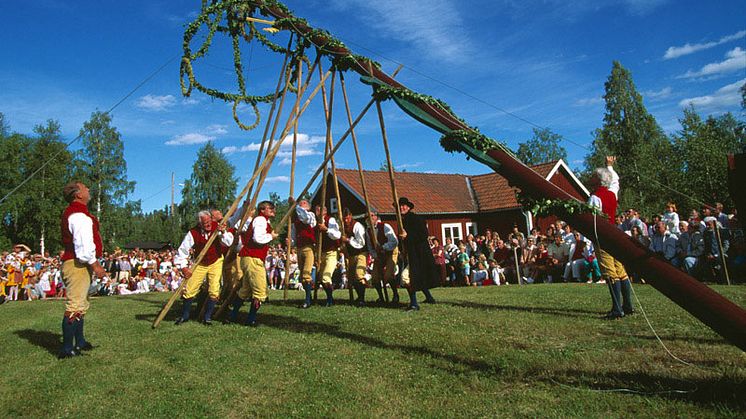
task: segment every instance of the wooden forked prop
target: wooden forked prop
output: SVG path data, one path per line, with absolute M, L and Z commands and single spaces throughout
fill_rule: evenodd
M 249 181 L 228 210 L 224 216 L 224 220 L 229 219 L 233 214 L 244 196 L 247 195 L 249 188 L 264 169 L 269 166 L 279 150 L 288 132 L 293 121 L 301 116 L 320 89 L 319 84 L 309 96 L 298 114 L 294 112 L 290 115 L 281 136 L 274 147 L 271 152 L 264 160 L 254 173 Z M 187 281 L 186 277 L 176 291 L 171 297 L 156 318 L 153 324 L 153 328 L 157 327 L 170 309 L 180 294 Z M 205 246 L 196 259 L 193 265 L 198 265 L 217 236 L 216 232 L 212 233 Z M 245 212 L 249 212 L 251 208 L 257 204 L 253 198 L 251 204 L 245 208 Z M 327 72 L 322 79 L 322 83 L 331 73 Z M 225 301 L 220 308 L 223 309 L 226 305 Z M 307 85 L 302 89 L 306 90 Z M 301 96 L 296 100 L 299 101 Z
M 293 125 L 293 141 L 291 159 L 291 172 L 289 190 L 289 197 L 294 199 L 294 187 L 297 151 L 298 118 Z M 292 240 L 291 235 L 291 230 L 289 227 L 287 231 L 286 246 L 287 250 L 285 268 L 285 276 L 283 282 L 283 300 L 287 300 L 288 296 L 288 290 L 290 273 L 291 261 L 290 257 L 291 253 Z M 298 76 L 298 80 L 301 80 L 302 71 L 299 67 Z M 297 101 L 296 104 L 296 108 L 295 112 L 297 113 Z

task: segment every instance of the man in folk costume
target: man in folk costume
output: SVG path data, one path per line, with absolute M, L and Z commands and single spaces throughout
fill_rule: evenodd
M 97 218 L 89 213 L 87 205 L 90 200 L 89 189 L 81 182 L 71 182 L 63 188 L 63 197 L 69 204 L 62 214 L 61 221 L 61 238 L 64 249 L 62 256 L 62 276 L 66 289 L 66 300 L 65 311 L 62 322 L 63 346 L 59 355 L 61 359 L 79 355 L 83 351 L 92 350 L 93 346 L 84 338 L 84 317 L 89 308 L 88 293 L 93 275 L 101 278 L 107 274 L 98 261 L 103 253 L 103 246 L 99 229 L 99 222 Z
M 361 223 L 354 220 L 352 213 L 349 208 L 345 208 L 343 212 L 344 216 L 344 226 L 346 234 L 346 248 L 348 257 L 347 266 L 347 278 L 358 293 L 357 305 L 361 307 L 365 306 L 365 292 L 367 284 L 365 276 L 367 269 L 367 262 L 368 250 L 366 236 L 366 230 Z
M 391 225 L 380 220 L 377 213 L 371 211 L 370 216 L 374 225 L 373 230 L 377 240 L 377 246 L 372 254 L 374 260 L 372 274 L 372 280 L 378 294 L 378 303 L 384 302 L 384 296 L 382 291 L 382 287 L 390 284 L 393 292 L 392 303 L 397 305 L 399 301 L 398 288 L 398 283 L 394 280 L 399 251 L 398 250 L 398 239 L 394 230 Z
M 314 250 L 316 242 L 316 228 L 317 221 L 315 215 L 311 210 L 311 206 L 308 200 L 302 199 L 296 204 L 293 226 L 292 236 L 296 244 L 298 261 L 298 266 L 301 271 L 301 277 L 302 285 L 305 291 L 305 297 L 304 304 L 300 307 L 304 309 L 311 307 L 311 293 L 313 286 L 312 272 L 314 263 Z
M 317 282 L 321 277 L 320 281 L 325 291 L 327 299 L 326 306 L 328 307 L 333 305 L 333 290 L 332 277 L 337 265 L 341 235 L 341 231 L 338 223 L 336 219 L 328 215 L 326 207 L 316 205 L 315 214 L 319 222 L 316 227 L 317 233 L 326 233 L 321 242 L 321 258 L 319 268 L 317 275 Z
M 252 303 L 245 325 L 257 327 L 257 313 L 262 303 L 267 297 L 267 274 L 265 266 L 265 262 L 269 249 L 269 243 L 279 235 L 271 229 L 270 220 L 275 214 L 275 205 L 269 201 L 261 201 L 257 208 L 258 215 L 248 222 L 239 235 L 240 243 L 239 257 L 241 269 L 243 273 L 241 287 L 236 298 L 233 302 L 233 310 L 231 314 L 231 321 L 236 322 L 239 311 L 245 300 L 251 299 Z
M 403 231 L 399 234 L 407 260 L 407 274 L 402 273 L 402 281 L 407 289 L 410 297 L 410 304 L 407 310 L 419 310 L 415 292 L 422 291 L 425 295 L 427 303 L 436 303 L 429 290 L 439 285 L 439 275 L 436 269 L 434 258 L 428 240 L 429 235 L 425 219 L 419 215 L 413 212 L 414 204 L 405 197 L 401 197 L 398 203 L 402 217 Z
M 210 211 L 203 210 L 198 213 L 198 220 L 199 224 L 187 232 L 174 258 L 174 265 L 181 269 L 183 276 L 187 278 L 183 294 L 183 301 L 182 316 L 175 321 L 177 326 L 189 320 L 191 305 L 195 297 L 199 292 L 203 282 L 206 278 L 208 282 L 208 296 L 204 319 L 205 325 L 211 325 L 211 318 L 220 294 L 220 282 L 222 271 L 224 251 L 232 244 L 233 234 L 226 230 L 225 226 L 214 221 Z M 210 237 L 217 230 L 218 235 L 206 252 L 199 264 L 191 270 L 187 266 L 190 259 L 190 250 L 193 249 L 195 258 L 200 254 L 207 244 Z
M 612 309 L 604 318 L 615 319 L 634 313 L 631 298 L 631 285 L 625 269 L 621 263 L 599 246 L 597 246 L 597 255 L 602 274 L 609 288 L 612 299 Z M 589 182 L 591 187 L 594 191 L 589 199 L 588 204 L 601 210 L 610 223 L 614 224 L 618 201 L 619 183 L 619 176 L 613 168 L 616 158 L 612 156 L 606 156 L 606 168 L 596 168 Z

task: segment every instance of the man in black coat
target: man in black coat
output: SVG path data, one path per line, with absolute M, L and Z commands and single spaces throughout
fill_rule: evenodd
M 426 298 L 425 303 L 434 303 L 435 301 L 428 289 L 437 287 L 439 277 L 428 240 L 429 235 L 426 224 L 425 219 L 413 212 L 414 204 L 405 197 L 401 197 L 398 203 L 402 217 L 404 231 L 399 234 L 408 266 L 409 275 L 401 275 L 410 296 L 410 304 L 407 310 L 419 310 L 416 295 L 416 291 L 422 291 Z

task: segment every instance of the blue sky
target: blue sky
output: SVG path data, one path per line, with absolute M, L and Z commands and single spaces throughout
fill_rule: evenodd
M 397 78 L 410 88 L 445 100 L 466 121 L 514 148 L 531 137 L 533 126 L 547 127 L 567 138 L 568 164 L 579 168 L 595 129 L 603 125 L 603 84 L 615 59 L 629 69 L 649 111 L 667 133 L 678 131 L 683 108 L 692 102 L 701 115 L 716 115 L 730 111 L 743 119 L 737 87 L 746 82 L 746 10 L 742 1 L 590 0 L 571 1 L 549 0 L 419 0 L 308 0 L 286 2 L 296 14 L 340 37 L 354 52 L 376 58 L 389 73 L 401 62 L 405 67 Z M 34 125 L 51 118 L 60 121 L 65 139 L 73 139 L 94 110 L 107 110 L 148 75 L 180 54 L 184 24 L 194 19 L 200 0 L 111 1 L 5 0 L 0 2 L 2 53 L 0 61 L 0 109 L 15 132 L 31 133 Z M 175 172 L 177 183 L 189 177 L 197 150 L 210 139 L 236 167 L 241 186 L 249 178 L 263 130 L 241 131 L 232 120 L 231 106 L 197 93 L 186 99 L 180 95 L 177 58 L 113 112 L 113 121 L 124 139 L 129 178 L 137 183 L 132 199 L 141 199 L 146 212 L 168 205 L 171 173 Z M 449 155 L 438 146 L 438 134 L 416 123 L 388 102 L 384 107 L 395 168 L 424 172 L 484 173 L 488 169 L 459 155 Z M 296 190 L 304 185 L 323 157 L 324 123 L 320 106 L 311 106 L 300 123 L 302 150 L 298 163 Z M 242 52 L 251 91 L 261 95 L 273 90 L 282 57 L 247 44 Z M 198 79 L 224 90 L 235 89 L 228 39 L 216 37 L 210 55 L 196 68 Z M 376 116 L 372 111 L 358 129 L 366 169 L 377 169 L 385 159 Z M 285 158 L 274 166 L 264 190 L 287 196 L 289 167 Z M 354 115 L 369 98 L 369 90 L 350 73 L 347 78 Z M 338 167 L 355 168 L 351 143 L 339 151 Z M 343 108 L 336 106 L 334 133 L 343 134 L 346 125 Z M 251 112 L 243 109 L 240 116 L 251 121 Z

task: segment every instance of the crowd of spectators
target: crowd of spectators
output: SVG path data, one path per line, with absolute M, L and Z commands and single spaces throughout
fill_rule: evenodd
M 596 258 L 594 243 L 565 222 L 558 220 L 542 232 L 535 228 L 526 236 L 516 227 L 505 237 L 489 230 L 454 242 L 449 238 L 442 244 L 438 238 L 431 237 L 430 241 L 442 286 L 471 286 L 506 285 L 511 283 L 570 282 L 604 283 Z M 678 268 L 703 281 L 725 282 L 726 271 L 737 280 L 746 276 L 746 256 L 743 232 L 736 214 L 725 214 L 722 204 L 691 211 L 686 221 L 678 214 L 675 203 L 668 201 L 663 212 L 647 219 L 631 207 L 617 217 L 617 226 L 641 245 L 649 249 Z M 108 275 L 93 282 L 89 291 L 92 296 L 125 295 L 176 290 L 184 278 L 173 262 L 175 250 L 117 250 L 105 254 L 100 261 Z M 33 300 L 65 296 L 65 286 L 61 279 L 59 256 L 33 254 L 27 246 L 20 244 L 2 253 L 0 273 L 0 301 Z M 265 261 L 269 289 L 283 288 L 288 256 L 282 245 L 274 245 Z M 344 259 L 342 254 L 332 280 L 336 288 L 344 288 L 347 284 Z M 289 287 L 299 288 L 297 256 L 292 249 L 289 256 L 290 270 Z M 645 280 L 631 271 L 634 280 Z M 373 264 L 369 261 L 369 274 Z

